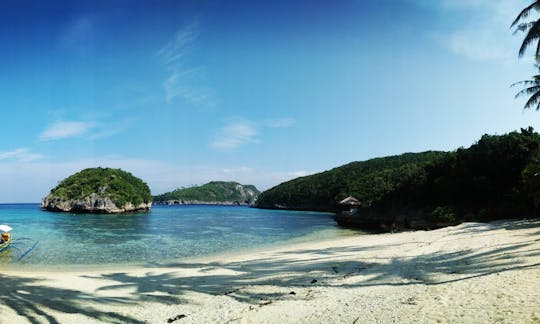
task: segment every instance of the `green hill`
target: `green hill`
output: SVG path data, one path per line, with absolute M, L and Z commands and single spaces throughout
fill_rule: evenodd
M 426 166 L 446 157 L 449 153 L 433 151 L 419 153 L 408 153 L 400 155 L 372 159 L 360 162 L 354 162 L 314 175 L 299 178 L 283 183 L 264 192 L 259 197 L 255 207 L 264 208 L 293 209 L 298 210 L 327 211 L 336 211 L 337 203 L 348 196 L 353 196 L 362 200 L 363 205 L 370 206 L 379 201 L 389 192 L 394 190 L 402 184 L 424 173 Z
M 213 181 L 201 186 L 196 186 L 188 188 L 181 188 L 160 195 L 154 196 L 155 203 L 172 204 L 252 204 L 260 193 L 254 185 L 243 185 L 236 182 L 231 182 Z
M 535 215 L 540 202 L 540 136 L 530 128 L 500 136 L 485 135 L 474 145 L 451 152 L 435 152 L 411 153 L 351 163 L 322 173 L 289 181 L 262 193 L 255 206 L 262 208 L 275 208 L 329 211 L 339 211 L 338 201 L 351 195 L 361 201 L 361 205 L 351 217 L 345 217 L 341 212 L 336 219 L 343 224 L 350 224 L 368 227 L 390 227 L 432 228 L 460 222 L 466 220 L 487 220 Z
M 61 181 L 42 201 L 42 208 L 54 211 L 89 212 L 119 212 L 150 208 L 152 201 L 150 190 L 146 183 L 134 176 L 130 173 L 119 169 L 103 168 L 89 168 L 76 173 Z

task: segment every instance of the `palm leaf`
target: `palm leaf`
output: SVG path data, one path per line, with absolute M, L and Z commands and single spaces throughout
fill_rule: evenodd
M 535 110 L 540 110 L 540 91 L 538 91 L 529 98 L 524 107 L 524 109 L 528 109 L 534 106 L 536 106 Z
M 519 57 L 523 56 L 527 47 L 532 43 L 539 40 L 540 38 L 540 20 L 537 20 L 529 30 L 523 41 L 519 51 Z M 537 48 L 536 56 L 540 55 L 540 53 Z
M 540 6 L 540 2 L 538 1 L 534 1 L 534 2 L 522 10 L 511 24 L 511 28 L 515 26 L 517 23 L 526 18 L 527 18 L 530 13 L 535 7 Z
M 532 80 L 523 80 L 525 81 L 521 81 L 511 84 L 511 87 L 514 87 L 519 85 L 528 86 L 528 85 L 539 84 L 536 81 Z
M 530 87 L 523 89 L 516 94 L 515 97 L 516 98 L 517 98 L 524 95 L 532 95 L 538 93 L 540 93 L 540 87 L 539 85 L 535 85 L 537 86 Z

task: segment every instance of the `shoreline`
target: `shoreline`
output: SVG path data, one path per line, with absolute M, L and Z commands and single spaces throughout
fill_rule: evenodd
M 237 254 L 206 256 L 163 265 L 84 270 L 51 271 L 2 269 L 0 285 L 4 294 L 0 296 L 0 313 L 6 322 L 60 322 L 64 323 L 131 322 L 163 323 L 171 320 L 176 323 L 224 322 L 265 323 L 311 322 L 316 323 L 341 322 L 495 322 L 540 322 L 540 239 L 540 219 L 499 221 L 488 223 L 468 223 L 436 230 L 378 234 L 357 235 L 277 247 Z
M 36 272 L 72 272 L 70 273 L 83 272 L 120 271 L 128 269 L 132 270 L 143 268 L 160 268 L 168 264 L 199 262 L 211 262 L 218 259 L 231 259 L 261 253 L 288 249 L 295 246 L 310 245 L 315 242 L 328 242 L 329 244 L 337 240 L 343 239 L 359 235 L 374 235 L 359 230 L 335 227 L 337 228 L 325 229 L 282 241 L 267 243 L 266 245 L 249 247 L 241 247 L 228 251 L 218 251 L 203 255 L 187 256 L 182 258 L 165 260 L 157 262 L 140 262 L 124 263 L 78 264 L 44 264 L 40 263 L 32 264 L 0 264 L 0 273 L 12 271 L 29 273 Z

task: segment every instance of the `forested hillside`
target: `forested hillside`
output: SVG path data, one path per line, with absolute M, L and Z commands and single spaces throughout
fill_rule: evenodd
M 485 220 L 536 215 L 536 210 L 540 202 L 540 136 L 531 128 L 503 135 L 485 135 L 474 145 L 451 152 L 435 152 L 411 153 L 351 163 L 322 173 L 289 181 L 262 193 L 257 202 L 257 207 L 330 211 L 336 211 L 340 200 L 348 196 L 356 197 L 362 204 L 355 219 L 347 218 L 348 221 L 376 226 L 395 223 L 404 227 L 427 227 L 455 223 L 465 220 Z
M 197 186 L 186 188 L 181 188 L 154 197 L 154 203 L 181 204 L 213 203 L 240 204 L 250 204 L 254 202 L 260 192 L 254 185 L 242 185 L 236 182 L 213 181 L 201 186 Z

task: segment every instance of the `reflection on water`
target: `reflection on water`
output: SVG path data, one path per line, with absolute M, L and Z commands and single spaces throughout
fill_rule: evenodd
M 18 238 L 20 245 L 8 249 L 7 253 L 0 253 L 0 264 L 11 263 L 35 241 L 39 239 L 39 246 L 19 263 L 30 265 L 75 265 L 139 263 L 160 263 L 190 257 L 241 249 L 260 247 L 303 237 L 307 239 L 317 239 L 342 235 L 343 231 L 337 228 L 331 214 L 323 213 L 295 212 L 263 210 L 232 206 L 154 206 L 151 212 L 116 215 L 53 213 L 41 211 L 38 205 L 32 204 L 23 205 L 0 205 L 0 223 L 6 223 L 13 227 L 14 244 Z

